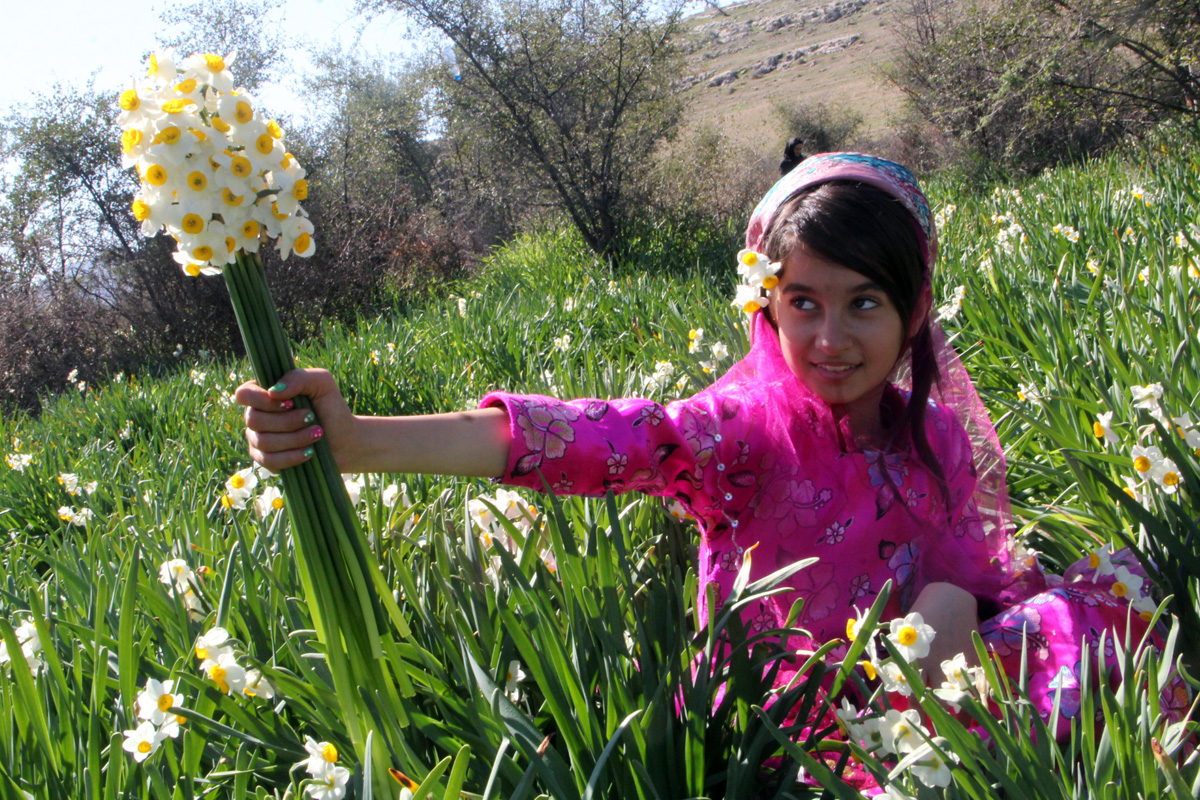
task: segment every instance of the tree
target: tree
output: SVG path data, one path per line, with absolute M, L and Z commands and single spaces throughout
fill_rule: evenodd
M 968 154 L 984 162 L 1032 171 L 1064 159 L 1098 152 L 1125 137 L 1145 130 L 1173 112 L 1195 113 L 1193 77 L 1186 62 L 1195 51 L 1197 16 L 1193 11 L 1189 22 L 1168 26 L 1162 16 L 1167 6 L 1195 5 L 1195 0 L 1146 0 L 1142 2 L 1094 3 L 1090 0 L 1008 0 L 954 3 L 937 0 L 909 0 L 901 11 L 900 46 L 890 77 L 919 115 L 958 141 Z M 1192 41 L 1193 50 L 1179 44 Z
M 174 33 L 161 38 L 160 45 L 165 48 L 175 48 L 181 57 L 197 52 L 212 52 L 223 56 L 236 51 L 235 71 L 240 84 L 254 92 L 271 80 L 288 63 L 283 53 L 285 42 L 277 27 L 263 24 L 263 17 L 284 7 L 284 0 L 197 0 L 191 4 L 177 7 L 169 6 L 159 16 L 165 25 L 175 29 Z
M 683 106 L 671 87 L 683 64 L 671 37 L 678 31 L 679 8 L 655 17 L 651 0 L 535 0 L 489 4 L 480 0 L 364 0 L 364 7 L 378 13 L 388 10 L 410 11 L 425 27 L 450 39 L 456 51 L 462 81 L 447 81 L 447 133 L 471 147 L 471 140 L 486 139 L 506 165 L 528 165 L 594 251 L 609 255 L 618 245 L 623 223 L 636 205 L 640 178 L 647 174 L 655 147 L 675 134 Z

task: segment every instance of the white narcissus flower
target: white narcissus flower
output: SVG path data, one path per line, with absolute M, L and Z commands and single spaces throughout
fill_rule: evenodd
M 941 752 L 927 741 L 912 751 L 900 761 L 888 777 L 893 777 L 907 769 L 918 781 L 929 787 L 943 788 L 949 785 L 952 779 L 951 764 L 956 763 L 957 757 L 948 748 L 948 742 L 940 737 L 932 741 L 938 744 Z M 943 753 L 948 754 L 944 758 Z
M 122 746 L 124 750 L 131 753 L 136 762 L 143 762 L 157 751 L 163 739 L 163 734 L 160 733 L 155 724 L 149 721 L 143 721 L 136 729 L 124 731 L 125 739 Z
M 766 307 L 769 303 L 768 299 L 762 295 L 760 287 L 748 285 L 738 285 L 731 305 L 748 314 Z
M 233 652 L 222 652 L 215 662 L 207 666 L 207 675 L 224 694 L 237 694 L 242 692 L 246 685 L 246 670 L 236 662 Z
M 244 509 L 258 482 L 257 473 L 253 467 L 248 467 L 234 473 L 225 483 L 226 493 L 221 503 L 228 508 Z
M 303 762 L 309 775 L 318 778 L 323 776 L 332 770 L 337 761 L 339 756 L 337 748 L 334 744 L 326 741 L 317 741 L 310 736 L 306 736 L 304 746 L 309 757 Z
M 246 671 L 245 685 L 242 691 L 248 696 L 255 697 L 265 700 L 270 700 L 274 698 L 276 693 L 274 686 L 256 667 Z
M 233 653 L 232 648 L 228 643 L 229 637 L 227 630 L 222 627 L 214 627 L 198 638 L 195 647 L 196 658 L 201 662 L 200 669 L 205 670 L 211 665 L 216 663 L 220 656 Z
M 32 672 L 39 672 L 43 665 L 40 655 L 42 648 L 42 643 L 34 623 L 30 620 L 24 620 L 15 627 L 14 631 L 21 653 Z M 7 664 L 12 658 L 8 650 L 7 640 L 0 640 L 0 665 Z
M 384 506 L 388 508 L 394 508 L 401 495 L 401 490 L 399 485 L 393 483 L 387 486 L 382 493 L 382 501 Z
M 1142 597 L 1142 588 L 1144 581 L 1143 577 L 1123 566 L 1117 566 L 1114 571 L 1115 581 L 1112 585 L 1111 590 L 1113 594 L 1119 597 L 1124 597 L 1132 603 Z
M 520 662 L 516 660 L 511 660 L 508 666 L 504 690 L 509 699 L 513 702 L 519 702 L 522 696 L 522 691 L 519 684 L 528 677 L 524 671 Z
M 1157 382 L 1143 386 L 1131 386 L 1131 395 L 1135 408 L 1152 409 L 1156 409 L 1163 394 L 1163 386 Z
M 912 696 L 912 688 L 903 670 L 896 664 L 890 661 L 881 662 L 867 662 L 873 665 L 886 693 L 897 693 L 903 696 Z
M 914 751 L 924 743 L 924 730 L 920 723 L 920 713 L 914 709 L 900 711 L 889 708 L 880 723 L 880 732 L 883 752 L 897 755 Z
M 353 475 L 342 475 L 343 481 L 352 506 L 357 506 L 361 499 L 363 487 L 361 476 Z
M 1111 560 L 1112 553 L 1110 545 L 1106 544 L 1097 550 L 1090 553 L 1088 558 L 1089 568 L 1095 570 L 1093 577 L 1093 581 L 1102 576 L 1113 574 L 1114 570 Z
M 901 619 L 891 620 L 890 625 L 890 631 L 887 637 L 896 647 L 900 654 L 909 662 L 925 657 L 929 652 L 929 646 L 935 635 L 933 628 L 925 623 L 922 616 L 919 612 L 913 612 Z
M 172 559 L 161 564 L 159 572 L 160 582 L 172 588 L 171 594 L 184 593 L 189 590 L 194 582 L 194 573 L 186 561 L 182 559 Z
M 145 689 L 139 694 L 136 700 L 137 709 L 137 717 L 142 720 L 146 720 L 157 726 L 161 725 L 171 716 L 168 712 L 170 708 L 182 706 L 182 702 L 173 692 L 174 681 L 170 680 L 161 682 L 150 677 L 147 681 Z
M 306 793 L 315 800 L 340 800 L 346 795 L 347 786 L 351 773 L 347 768 L 335 766 L 319 778 L 315 777 L 305 788 Z
M 257 510 L 260 517 L 264 519 L 272 513 L 283 508 L 284 504 L 284 499 L 278 487 L 270 486 L 265 488 L 258 498 L 255 501 Z
M 1093 424 L 1093 432 L 1097 439 L 1101 439 L 1110 444 L 1116 445 L 1120 444 L 1120 440 L 1112 429 L 1112 423 L 1113 411 L 1103 412 L 1098 414 L 1096 420 Z
M 710 356 L 715 360 L 719 361 L 728 357 L 728 348 L 723 342 L 714 342 L 710 347 Z
M 63 473 L 59 475 L 58 480 L 68 494 L 73 495 L 77 494 L 79 488 L 77 475 L 73 473 Z
M 782 265 L 777 262 L 773 262 L 765 255 L 749 249 L 742 249 L 737 256 L 737 272 L 743 279 L 745 284 L 756 288 L 760 287 L 767 290 L 774 288 L 778 283 L 777 273 L 781 270 Z

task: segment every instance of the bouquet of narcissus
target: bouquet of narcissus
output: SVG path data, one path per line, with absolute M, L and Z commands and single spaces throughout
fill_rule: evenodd
M 313 227 L 299 203 L 308 195 L 304 169 L 285 148 L 283 130 L 254 106 L 253 98 L 243 90 L 236 89 L 228 68 L 232 56 L 194 55 L 177 65 L 169 53 L 151 56 L 146 78 L 137 79 L 120 95 L 123 166 L 135 166 L 141 179 L 141 191 L 132 202 L 133 212 L 148 237 L 165 230 L 179 242 L 175 258 L 189 275 L 214 274 L 235 261 L 239 252 L 255 254 L 264 238 L 273 239 L 282 257 L 314 253 Z
M 232 57 L 193 55 L 176 65 L 169 53 L 151 56 L 147 77 L 135 80 L 120 96 L 123 158 L 126 166 L 136 166 L 142 185 L 131 206 L 146 236 L 165 230 L 179 242 L 174 258 L 188 275 L 223 275 L 257 382 L 270 387 L 295 365 L 267 285 L 258 248 L 271 239 L 282 257 L 314 253 L 313 228 L 300 205 L 307 192 L 304 170 L 285 149 L 282 129 L 255 109 L 251 96 L 235 87 L 227 66 Z M 320 638 L 330 686 L 321 688 L 338 698 L 342 721 L 360 759 L 373 765 L 375 786 L 390 789 L 387 768 L 394 766 L 389 755 L 401 751 L 399 728 L 407 721 L 398 696 L 413 689 L 393 635 L 408 636 L 408 628 L 357 525 L 342 478 L 324 440 L 314 443 L 314 457 L 281 473 L 298 568 L 312 620 Z M 311 409 L 307 398 L 299 397 L 296 406 Z M 228 504 L 227 513 L 238 514 L 237 504 Z

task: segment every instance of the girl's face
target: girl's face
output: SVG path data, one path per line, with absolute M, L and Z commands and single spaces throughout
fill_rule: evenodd
M 784 358 L 793 373 L 840 416 L 849 415 L 852 432 L 859 435 L 880 433 L 880 404 L 886 381 L 906 345 L 906 326 L 890 297 L 877 285 L 863 275 L 825 259 L 799 245 L 784 260 L 777 287 L 771 291 L 771 305 Z

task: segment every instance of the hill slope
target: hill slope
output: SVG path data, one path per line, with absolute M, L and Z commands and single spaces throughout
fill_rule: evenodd
M 863 135 L 879 135 L 886 129 L 890 116 L 898 107 L 900 93 L 884 81 L 881 73 L 896 45 L 894 9 L 898 7 L 896 0 L 841 0 L 820 4 L 798 0 L 748 0 L 716 10 L 710 8 L 685 20 L 691 39 L 688 56 L 689 73 L 684 83 L 690 107 L 686 128 L 693 129 L 706 126 L 723 130 L 733 142 L 763 156 L 774 157 L 788 136 L 771 111 L 772 102 L 781 101 L 843 105 L 858 111 L 864 117 Z

